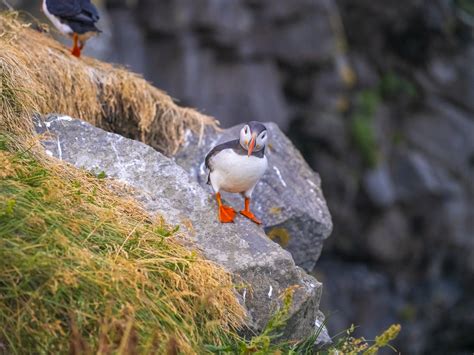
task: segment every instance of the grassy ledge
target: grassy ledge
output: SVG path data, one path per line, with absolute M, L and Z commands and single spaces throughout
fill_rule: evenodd
M 64 353 L 71 349 L 79 352 L 124 353 L 135 351 L 142 353 L 197 353 L 208 344 L 218 346 L 237 338 L 234 331 L 243 322 L 243 312 L 234 295 L 230 276 L 221 269 L 182 247 L 173 240 L 173 231 L 160 221 L 153 221 L 133 202 L 120 199 L 107 190 L 105 181 L 71 168 L 38 162 L 30 154 L 12 151 L 3 136 L 0 141 L 0 233 L 0 342 L 12 353 Z
M 32 130 L 30 119 L 33 113 L 47 114 L 56 112 L 87 121 L 96 126 L 143 142 L 169 155 L 177 151 L 183 142 L 186 128 L 199 133 L 207 125 L 216 127 L 217 121 L 194 110 L 177 106 L 169 96 L 151 85 L 141 77 L 122 68 L 87 57 L 79 59 L 70 55 L 69 50 L 48 35 L 33 28 L 45 28 L 22 21 L 17 12 L 0 12 L 0 111 L 7 115 L 0 120 L 0 128 L 24 134 Z

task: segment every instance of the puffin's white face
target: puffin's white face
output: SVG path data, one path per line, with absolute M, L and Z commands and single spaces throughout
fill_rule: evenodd
M 265 129 L 260 132 L 252 132 L 250 126 L 246 124 L 240 131 L 240 143 L 243 148 L 248 151 L 248 156 L 250 156 L 253 151 L 259 151 L 264 148 L 267 141 L 268 134 Z

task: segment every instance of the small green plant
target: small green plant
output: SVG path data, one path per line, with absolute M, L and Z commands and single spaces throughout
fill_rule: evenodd
M 368 89 L 361 92 L 357 95 L 354 111 L 351 123 L 351 134 L 354 141 L 366 164 L 372 167 L 376 165 L 378 161 L 378 149 L 374 127 L 374 116 L 381 99 L 377 91 L 372 89 Z
M 382 78 L 378 84 L 371 88 L 360 91 L 356 94 L 351 121 L 350 131 L 352 139 L 367 166 L 372 167 L 376 166 L 380 160 L 379 153 L 379 149 L 375 129 L 375 114 L 381 102 L 385 100 L 399 100 L 408 99 L 411 103 L 418 98 L 419 94 L 417 88 L 412 82 L 401 75 L 394 72 L 388 72 Z M 401 136 L 394 139 L 401 140 Z
M 356 328 L 352 326 L 342 335 L 333 340 L 334 344 L 326 350 L 321 352 L 317 352 L 318 355 L 372 355 L 377 353 L 381 348 L 388 347 L 397 352 L 389 343 L 396 339 L 401 329 L 399 324 L 392 325 L 380 335 L 376 337 L 374 341 L 369 341 L 362 337 L 357 338 L 353 336 L 353 334 Z
M 404 77 L 393 72 L 389 72 L 383 76 L 378 86 L 378 90 L 380 94 L 387 98 L 392 98 L 399 97 L 403 95 L 411 99 L 417 98 L 418 92 L 416 86 L 410 81 Z
M 236 342 L 223 346 L 218 347 L 210 345 L 206 346 L 206 350 L 212 353 L 222 355 L 226 354 L 239 355 L 247 355 L 251 354 L 262 355 L 369 355 L 375 354 L 384 347 L 388 347 L 396 351 L 390 344 L 398 335 L 401 329 L 400 324 L 395 324 L 391 326 L 380 335 L 376 337 L 374 341 L 369 341 L 362 337 L 357 338 L 353 336 L 356 327 L 352 326 L 341 335 L 333 338 L 333 344 L 327 347 L 323 350 L 317 348 L 316 342 L 325 326 L 324 322 L 311 334 L 307 338 L 297 342 L 292 342 L 286 341 L 282 342 L 278 340 L 281 336 L 281 331 L 288 321 L 293 295 L 294 289 L 290 288 L 282 294 L 282 304 L 269 321 L 261 334 L 254 336 L 250 340 L 242 339 Z

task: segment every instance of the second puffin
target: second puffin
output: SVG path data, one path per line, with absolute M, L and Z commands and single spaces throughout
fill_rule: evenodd
M 210 170 L 208 178 L 208 184 L 210 184 L 215 192 L 219 210 L 218 215 L 220 222 L 225 223 L 233 222 L 236 212 L 232 207 L 224 205 L 221 200 L 220 190 L 235 193 L 241 193 L 245 199 L 245 207 L 240 213 L 259 225 L 261 223 L 250 210 L 250 201 L 252 193 L 256 185 L 266 170 L 268 165 L 267 159 L 265 155 L 265 147 L 268 136 L 266 127 L 259 122 L 251 121 L 246 124 L 240 131 L 240 138 L 216 146 L 209 152 L 205 159 L 205 165 Z
M 92 4 L 90 0 L 43 0 L 42 9 L 45 14 L 59 31 L 64 34 L 73 38 L 73 47 L 70 53 L 79 58 L 86 41 L 91 37 L 101 32 L 95 25 L 100 18 L 96 7 Z

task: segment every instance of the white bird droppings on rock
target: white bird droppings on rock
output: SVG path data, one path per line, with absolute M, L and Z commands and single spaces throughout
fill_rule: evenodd
M 279 169 L 275 166 L 273 166 L 273 168 L 277 174 L 278 177 L 280 181 L 284 187 L 287 187 L 287 185 L 283 178 L 282 177 L 282 176 Z

